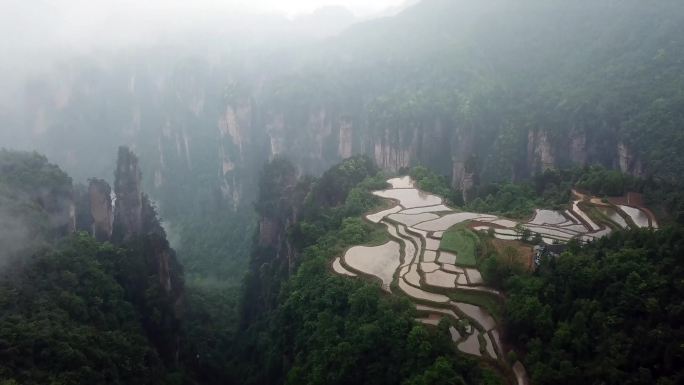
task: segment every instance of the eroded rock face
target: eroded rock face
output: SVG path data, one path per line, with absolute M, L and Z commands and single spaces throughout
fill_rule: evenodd
M 115 203 L 116 207 L 114 216 L 113 235 L 114 239 L 118 241 L 127 241 L 141 234 L 142 216 L 142 194 L 141 183 L 142 175 L 139 166 L 137 157 L 126 147 L 120 147 L 118 154 L 117 168 L 115 172 L 115 191 L 116 199 Z
M 618 142 L 617 146 L 618 164 L 620 171 L 624 173 L 639 177 L 643 176 L 643 170 L 641 162 L 628 145 L 623 142 Z
M 569 156 L 572 163 L 582 166 L 587 165 L 587 139 L 586 132 L 582 130 L 573 129 L 570 134 L 570 152 Z
M 467 202 L 469 198 L 469 193 L 475 185 L 475 172 L 467 169 L 466 164 L 468 163 L 458 160 L 452 161 L 452 186 L 456 189 L 462 192 L 462 197 L 465 202 Z
M 265 247 L 272 247 L 277 245 L 279 238 L 278 227 L 278 223 L 274 219 L 266 217 L 262 217 L 259 222 L 259 245 Z
M 286 150 L 285 145 L 285 119 L 283 114 L 276 114 L 269 122 L 266 126 L 266 130 L 270 143 L 270 158 L 271 160 L 278 156 L 283 154 Z
M 376 164 L 381 168 L 392 171 L 397 171 L 402 168 L 409 167 L 411 164 L 412 156 L 415 152 L 415 142 L 416 130 L 409 133 L 402 131 L 393 131 L 389 129 L 385 129 L 382 136 L 376 139 L 373 145 L 373 154 Z
M 468 191 L 474 188 L 475 170 L 468 168 L 468 161 L 474 154 L 474 140 L 472 131 L 459 126 L 455 131 L 452 141 L 451 149 L 452 167 L 451 179 L 452 185 L 456 189 L 462 191 L 463 199 L 467 200 Z
M 353 144 L 353 126 L 351 122 L 343 119 L 340 123 L 339 131 L 338 154 L 341 159 L 345 159 L 352 156 Z
M 106 181 L 99 179 L 92 179 L 89 181 L 88 194 L 89 204 L 91 220 L 92 220 L 91 233 L 97 240 L 102 241 L 110 240 L 112 235 L 114 217 L 111 196 L 111 188 Z
M 225 154 L 230 154 L 232 160 L 238 159 L 243 160 L 245 157 L 245 152 L 248 148 L 251 142 L 250 132 L 253 127 L 252 110 L 251 105 L 247 102 L 243 102 L 236 106 L 228 105 L 224 114 L 220 118 L 218 124 L 220 138 L 224 140 L 228 139 L 236 151 L 226 151 Z
M 556 168 L 556 163 L 552 146 L 547 133 L 545 130 L 530 130 L 528 133 L 528 144 L 527 148 L 528 152 L 528 163 L 529 169 L 533 174 Z

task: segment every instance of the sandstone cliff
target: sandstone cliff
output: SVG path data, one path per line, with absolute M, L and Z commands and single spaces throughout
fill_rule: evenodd
M 111 239 L 114 219 L 112 203 L 111 188 L 107 182 L 103 180 L 94 178 L 89 181 L 88 194 L 88 203 L 90 218 L 92 222 L 90 230 L 93 237 L 100 241 L 106 241 Z

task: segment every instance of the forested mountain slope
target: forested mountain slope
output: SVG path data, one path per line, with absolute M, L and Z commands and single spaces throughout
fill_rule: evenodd
M 559 258 L 546 261 L 535 276 L 514 276 L 507 279 L 505 286 L 510 295 L 506 308 L 509 333 L 517 345 L 527 351 L 525 362 L 534 384 L 584 383 L 631 384 L 676 384 L 684 381 L 682 342 L 684 338 L 681 327 L 684 317 L 682 305 L 682 251 L 684 235 L 680 226 L 652 232 L 642 230 L 616 234 L 582 249 L 573 249 Z
M 147 197 L 141 191 L 137 157 L 125 148 L 120 148 L 115 188 L 117 203 L 112 209 L 101 196 L 111 190 L 102 180 L 92 180 L 89 190 L 72 186 L 68 176 L 40 155 L 3 151 L 0 178 L 3 212 L 12 212 L 29 236 L 20 245 L 6 254 L 0 276 L 0 376 L 10 384 L 74 383 L 335 384 L 504 384 L 507 380 L 497 366 L 462 354 L 448 338 L 448 322 L 431 329 L 415 321 L 418 314 L 408 300 L 386 294 L 377 283 L 334 275 L 329 264 L 352 245 L 386 243 L 386 230 L 361 219 L 360 215 L 383 207 L 371 191 L 386 187 L 385 178 L 371 159 L 357 156 L 329 169 L 319 178 L 297 177 L 294 164 L 283 159 L 272 160 L 262 173 L 256 207 L 259 217 L 249 269 L 239 303 L 221 294 L 222 288 L 192 287 L 185 293 L 182 274 Z M 527 272 L 496 249 L 478 247 L 476 258 L 488 283 L 507 293 L 501 312 L 505 341 L 518 350 L 502 359 L 523 361 L 534 384 L 592 382 L 598 379 L 607 384 L 673 384 L 681 381 L 681 311 L 678 304 L 681 277 L 681 227 L 669 227 L 659 230 L 621 231 L 585 247 L 573 242 L 561 257 L 544 259 L 535 273 Z M 68 216 L 52 207 L 73 207 Z M 91 234 L 111 240 L 100 244 Z M 78 228 L 86 232 L 68 235 Z
M 135 155 L 123 146 L 119 152 L 116 189 L 117 204 L 113 214 L 109 187 L 101 180 L 91 180 L 89 189 L 73 184 L 65 173 L 38 154 L 1 150 L 0 155 L 0 209 L 3 228 L 0 244 L 2 255 L 0 274 L 0 377 L 6 384 L 94 384 L 166 383 L 180 377 L 178 361 L 183 290 L 182 271 L 159 223 L 154 209 L 140 188 L 140 176 Z M 112 243 L 99 243 L 92 236 Z
M 426 327 L 415 321 L 419 314 L 397 291 L 385 293 L 378 282 L 358 273 L 352 277 L 334 273 L 331 264 L 353 245 L 381 245 L 389 240 L 385 227 L 361 219 L 362 214 L 386 208 L 369 191 L 386 188 L 385 179 L 367 159 L 355 157 L 333 167 L 320 178 L 296 179 L 292 165 L 284 160 L 271 161 L 262 175 L 259 201 L 260 225 L 256 234 L 250 267 L 240 306 L 241 325 L 235 336 L 230 361 L 205 363 L 205 373 L 233 372 L 244 383 L 340 384 L 357 383 L 447 384 L 460 383 L 503 384 L 511 381 L 500 367 L 461 352 L 453 345 L 445 318 L 434 327 Z M 479 232 L 473 258 L 487 284 L 502 291 L 502 303 L 486 303 L 503 323 L 501 331 L 506 353 L 502 360 L 523 362 L 533 384 L 575 384 L 583 382 L 613 384 L 673 384 L 681 382 L 682 338 L 679 327 L 682 321 L 680 298 L 682 229 L 677 225 L 657 230 L 616 230 L 613 234 L 586 245 L 572 240 L 560 256 L 546 255 L 540 259 L 538 268 L 530 270 L 524 250 L 533 246 L 516 241 L 502 242 L 511 247 L 495 246 L 492 235 Z M 475 295 L 464 297 L 463 302 L 485 306 Z
M 260 215 L 260 229 L 257 234 L 249 272 L 241 301 L 241 326 L 237 333 L 229 367 L 237 382 L 247 384 L 351 384 L 499 384 L 499 378 L 491 368 L 479 366 L 474 359 L 459 355 L 450 341 L 414 322 L 414 311 L 407 300 L 385 296 L 377 284 L 335 276 L 330 269 L 330 260 L 355 243 L 384 241 L 381 229 L 361 220 L 358 215 L 377 206 L 379 202 L 369 191 L 384 186 L 383 179 L 369 158 L 355 157 L 335 166 L 316 179 L 307 178 L 297 181 L 292 175 L 293 166 L 286 160 L 275 160 L 267 165 L 261 179 L 262 192 L 258 204 Z M 216 371 L 216 366 L 206 369 Z

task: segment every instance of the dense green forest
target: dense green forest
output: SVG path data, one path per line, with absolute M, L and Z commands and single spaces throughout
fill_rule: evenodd
M 629 384 L 677 384 L 683 381 L 682 366 L 684 362 L 682 324 L 684 317 L 681 300 L 683 294 L 682 279 L 682 253 L 684 230 L 680 227 L 671 227 L 655 232 L 642 230 L 619 233 L 582 248 L 573 248 L 562 256 L 544 261 L 534 275 L 515 275 L 505 280 L 504 286 L 509 295 L 506 307 L 507 333 L 515 344 L 525 349 L 524 361 L 535 384 L 571 384 L 584 383 Z
M 71 178 L 54 164 L 49 164 L 45 157 L 34 153 L 19 153 L 0 149 L 0 221 L 3 230 L 0 236 L 3 246 L 0 250 L 0 266 L 16 258 L 27 255 L 40 249 L 53 240 L 68 232 L 69 223 L 67 202 L 71 191 Z
M 4 384 L 94 384 L 163 383 L 169 373 L 162 358 L 144 329 L 142 319 L 147 314 L 144 307 L 136 306 L 134 271 L 145 272 L 135 261 L 144 260 L 140 252 L 99 243 L 85 233 L 70 235 L 76 224 L 68 213 L 72 196 L 72 181 L 66 174 L 41 155 L 3 150 L 0 154 L 0 177 L 2 232 L 2 264 L 0 272 L 0 376 Z M 148 301 L 157 297 L 151 292 L 146 294 Z M 163 335 L 163 330 L 157 330 L 156 335 Z
M 161 359 L 141 327 L 140 314 L 127 298 L 125 289 L 115 279 L 117 265 L 124 259 L 133 257 L 124 250 L 108 245 L 99 244 L 87 235 L 75 235 L 52 251 L 41 252 L 19 266 L 4 269 L 0 278 L 0 376 L 2 384 L 151 384 L 164 383 L 168 373 Z

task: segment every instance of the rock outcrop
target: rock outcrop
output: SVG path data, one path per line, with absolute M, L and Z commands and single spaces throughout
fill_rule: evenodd
M 114 217 L 113 212 L 111 193 L 111 188 L 107 182 L 103 180 L 94 178 L 89 180 L 88 195 L 90 220 L 92 221 L 90 230 L 93 237 L 100 241 L 107 241 L 111 239 L 112 235 Z
M 549 138 L 548 133 L 544 130 L 539 129 L 537 130 L 530 130 L 528 133 L 528 142 L 527 146 L 529 171 L 533 174 L 556 168 L 556 163 L 551 142 Z
M 474 186 L 475 174 L 476 170 L 469 164 L 474 154 L 474 139 L 472 130 L 458 127 L 455 131 L 452 137 L 451 151 L 451 183 L 454 188 L 462 192 L 464 201 L 468 200 L 468 193 Z
M 582 166 L 586 165 L 588 157 L 587 150 L 587 136 L 585 130 L 576 129 L 572 129 L 569 135 L 570 142 L 570 146 L 569 150 L 570 152 L 569 157 L 571 162 L 577 165 Z
M 182 316 L 184 290 L 183 271 L 166 238 L 166 234 L 159 220 L 154 206 L 142 190 L 142 177 L 137 156 L 126 147 L 119 147 L 115 177 L 115 193 L 116 197 L 112 222 L 110 194 L 111 190 L 106 182 L 93 179 L 89 187 L 90 210 L 93 233 L 100 240 L 110 240 L 115 244 L 126 248 L 136 259 L 130 262 L 136 269 L 132 276 L 123 277 L 124 285 L 133 301 L 143 316 L 143 324 L 148 335 L 157 348 L 160 354 L 168 364 L 173 365 L 178 361 L 180 324 Z
M 622 142 L 618 142 L 617 147 L 617 153 L 618 157 L 617 162 L 619 168 L 621 172 L 632 175 L 632 176 L 641 177 L 643 176 L 643 170 L 641 162 L 631 149 L 626 143 Z
M 117 167 L 115 173 L 115 185 L 114 189 L 116 198 L 115 203 L 115 209 L 113 227 L 113 239 L 116 241 L 126 242 L 141 234 L 142 216 L 142 175 L 139 166 L 137 157 L 126 147 L 120 147 L 118 153 Z
M 294 269 L 296 256 L 290 243 L 288 232 L 291 226 L 297 219 L 298 211 L 304 199 L 303 195 L 299 194 L 297 172 L 293 164 L 286 160 L 276 158 L 265 166 L 261 174 L 259 185 L 260 191 L 255 207 L 259 217 L 258 231 L 252 251 L 252 257 L 243 295 L 251 299 L 243 300 L 241 312 L 241 323 L 244 328 L 263 312 L 274 307 L 281 283 Z
M 347 120 L 342 120 L 339 127 L 338 146 L 338 155 L 341 159 L 345 159 L 351 157 L 353 153 L 353 136 L 354 138 L 353 126 L 351 122 Z

